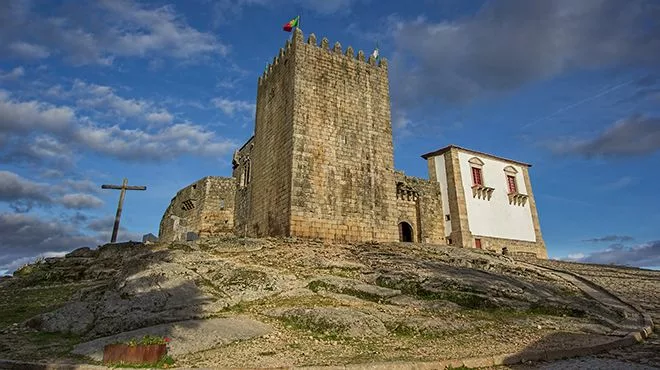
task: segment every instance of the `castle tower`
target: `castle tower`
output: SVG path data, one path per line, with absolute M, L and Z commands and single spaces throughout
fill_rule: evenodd
M 236 204 L 236 233 L 252 236 L 295 236 L 340 241 L 398 241 L 392 135 L 387 62 L 377 63 L 372 57 L 366 60 L 362 50 L 355 56 L 351 46 L 344 53 L 338 42 L 331 48 L 324 37 L 319 46 L 313 33 L 305 43 L 301 30 L 295 29 L 292 41 L 287 43 L 258 82 L 255 135 L 237 154 L 234 175 L 239 181 Z

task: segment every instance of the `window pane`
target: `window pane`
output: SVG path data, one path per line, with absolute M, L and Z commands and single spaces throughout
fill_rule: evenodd
M 473 183 L 476 185 L 483 185 L 482 181 L 481 170 L 481 169 L 474 167 L 472 169 L 473 179 Z
M 517 188 L 514 176 L 507 175 L 508 184 L 509 192 L 512 193 L 517 193 Z

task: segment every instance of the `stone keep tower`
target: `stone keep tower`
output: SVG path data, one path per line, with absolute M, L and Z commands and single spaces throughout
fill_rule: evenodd
M 253 137 L 237 154 L 237 158 L 249 154 L 248 170 L 235 168 L 235 174 L 241 171 L 248 176 L 239 183 L 236 206 L 243 216 L 236 218 L 236 233 L 252 236 L 295 236 L 340 241 L 398 241 L 392 134 L 387 61 L 377 63 L 372 57 L 366 60 L 362 50 L 356 56 L 350 46 L 344 54 L 338 42 L 331 49 L 325 37 L 318 46 L 313 33 L 305 43 L 302 31 L 296 28 L 292 38 L 274 59 L 258 82 L 255 132 Z

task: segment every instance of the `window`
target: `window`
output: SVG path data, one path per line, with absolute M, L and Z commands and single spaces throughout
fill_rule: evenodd
M 517 184 L 516 180 L 516 176 L 518 172 L 513 166 L 508 166 L 504 168 L 507 183 L 508 193 L 511 194 L 517 194 L 518 192 Z
M 483 185 L 482 174 L 481 170 L 480 168 L 472 167 L 473 184 L 476 185 Z
M 186 211 L 191 210 L 195 208 L 194 204 L 192 200 L 187 200 L 182 203 L 182 210 Z
M 504 168 L 508 192 L 509 203 L 512 205 L 525 206 L 528 196 L 520 192 L 517 185 L 517 178 L 518 170 L 512 166 L 508 166 Z M 525 193 L 524 182 L 522 192 Z
M 482 249 L 481 239 L 477 238 L 474 239 L 475 243 L 475 247 L 478 249 Z
M 446 221 L 450 221 L 451 217 L 450 219 L 450 214 L 446 214 L 445 217 L 445 219 Z
M 484 167 L 484 162 L 478 158 L 477 157 L 473 157 L 468 161 L 471 167 L 472 173 L 473 185 L 478 185 L 482 186 L 484 185 L 483 181 L 482 170 L 483 165 Z
M 514 194 L 518 193 L 517 188 L 515 176 L 509 175 L 505 176 L 507 177 L 508 190 L 510 194 Z
M 246 159 L 243 163 L 243 168 L 241 173 L 240 182 L 241 187 L 245 187 L 246 186 L 250 183 L 251 177 L 251 163 L 250 159 Z
M 473 197 L 486 200 L 490 200 L 493 192 L 494 188 L 489 187 L 484 184 L 484 179 L 482 170 L 484 166 L 484 162 L 477 157 L 473 157 L 468 161 L 471 169 L 472 179 L 472 189 Z
M 250 182 L 251 178 L 251 163 L 249 159 L 246 164 L 246 174 L 245 178 L 246 180 L 246 184 L 247 186 Z

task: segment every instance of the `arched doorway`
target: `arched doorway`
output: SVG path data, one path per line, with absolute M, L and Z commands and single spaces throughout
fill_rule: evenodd
M 408 223 L 404 221 L 399 223 L 400 239 L 401 242 L 413 242 L 413 230 L 412 226 Z

